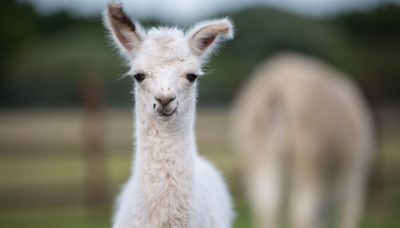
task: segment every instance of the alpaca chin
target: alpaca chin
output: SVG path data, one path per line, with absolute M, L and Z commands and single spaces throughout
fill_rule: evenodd
M 178 112 L 177 110 L 175 111 L 169 115 L 161 115 L 155 114 L 157 119 L 163 122 L 170 123 L 168 122 L 173 122 L 178 116 Z

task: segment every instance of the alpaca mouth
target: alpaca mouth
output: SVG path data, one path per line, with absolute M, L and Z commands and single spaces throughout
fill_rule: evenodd
M 159 116 L 170 116 L 174 114 L 177 110 L 177 106 L 172 112 L 168 114 L 164 112 Z

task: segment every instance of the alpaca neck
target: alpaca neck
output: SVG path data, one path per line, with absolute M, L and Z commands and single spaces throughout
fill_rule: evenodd
M 145 223 L 152 222 L 155 226 L 166 223 L 170 224 L 181 223 L 189 224 L 193 213 L 193 200 L 194 170 L 194 161 L 196 154 L 196 150 L 193 125 L 194 125 L 194 108 L 188 110 L 172 122 L 168 123 L 164 123 L 152 116 L 149 116 L 140 110 L 136 111 L 136 124 L 137 150 L 135 158 L 134 178 L 136 183 L 137 205 L 138 213 L 142 213 L 141 220 Z M 174 217 L 176 221 L 172 221 Z

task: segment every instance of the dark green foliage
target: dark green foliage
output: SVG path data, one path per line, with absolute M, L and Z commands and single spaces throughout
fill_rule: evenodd
M 333 20 L 345 29 L 347 35 L 351 38 L 353 47 L 356 47 L 359 53 L 360 60 L 355 73 L 361 78 L 364 83 L 377 97 L 381 97 L 393 99 L 398 99 L 400 92 L 400 26 L 400 8 L 396 5 L 385 4 L 373 10 L 362 12 L 355 12 L 340 16 Z
M 31 36 L 37 28 L 38 22 L 38 17 L 34 13 L 31 7 L 24 5 L 19 5 L 12 0 L 4 0 L 0 2 L 0 19 L 2 22 L 0 25 L 0 83 L 6 76 L 4 72 L 5 64 L 6 59 L 13 49 L 17 45 L 21 42 L 27 37 Z

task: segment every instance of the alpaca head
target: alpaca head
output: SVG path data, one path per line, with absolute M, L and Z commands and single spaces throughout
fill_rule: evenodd
M 144 112 L 162 121 L 172 121 L 178 116 L 183 114 L 189 109 L 194 106 L 196 98 L 196 77 L 203 74 L 201 68 L 205 60 L 217 46 L 219 42 L 233 37 L 233 30 L 231 22 L 227 19 L 216 20 L 200 23 L 189 31 L 184 32 L 176 28 L 153 28 L 147 31 L 143 30 L 140 26 L 138 22 L 130 20 L 123 11 L 120 3 L 114 2 L 109 4 L 104 16 L 105 22 L 110 31 L 114 41 L 121 52 L 128 59 L 130 68 L 130 75 L 134 76 L 136 85 L 135 89 L 136 107 L 143 109 Z

